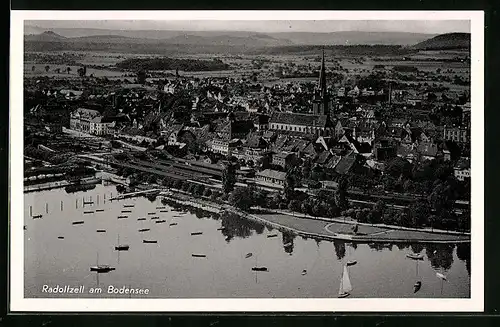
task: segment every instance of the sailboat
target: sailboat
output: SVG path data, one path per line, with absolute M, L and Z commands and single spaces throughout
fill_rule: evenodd
M 343 274 L 342 275 L 339 289 L 339 293 L 338 297 L 340 298 L 344 298 L 350 295 L 351 290 L 352 292 L 352 287 L 349 276 L 347 266 L 344 266 Z
M 356 264 L 357 262 L 357 260 L 353 259 L 349 259 L 346 264 L 348 266 L 352 266 Z M 349 257 L 351 257 L 351 253 L 350 255 L 351 252 L 349 248 L 348 247 Z
M 115 246 L 115 250 L 118 251 L 128 251 L 129 249 L 129 245 L 125 244 L 120 244 L 119 239 L 119 234 L 118 237 L 117 246 Z
M 115 268 L 111 267 L 108 265 L 99 265 L 98 262 L 98 253 L 97 256 L 96 265 L 90 267 L 90 271 L 93 271 L 99 273 L 106 273 L 115 270 Z

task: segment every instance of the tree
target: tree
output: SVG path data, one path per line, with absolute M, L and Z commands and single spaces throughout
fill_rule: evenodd
M 228 163 L 225 163 L 223 172 L 222 176 L 223 192 L 226 194 L 230 193 L 234 188 L 234 186 L 236 182 L 236 169 L 234 164 L 230 162 L 226 162 Z
M 341 177 L 341 178 L 338 183 L 338 186 L 335 192 L 335 204 L 342 212 L 342 210 L 346 210 L 348 208 L 347 193 L 348 185 L 348 181 L 346 177 Z
M 68 66 L 66 69 L 66 70 L 68 74 L 72 71 L 71 67 Z
M 86 74 L 86 67 L 84 66 L 79 68 L 78 68 L 77 72 L 80 77 L 84 77 Z
M 210 188 L 206 188 L 203 193 L 204 196 L 206 197 L 210 197 L 212 194 L 212 190 Z
M 288 206 L 288 209 L 293 212 L 299 212 L 301 208 L 301 205 L 300 201 L 296 200 L 291 200 Z
M 408 211 L 410 220 L 410 223 L 412 227 L 422 227 L 423 225 L 427 225 L 429 222 L 429 218 L 430 212 L 428 203 L 425 201 L 419 201 L 414 203 L 413 203 L 408 207 Z
M 35 72 L 36 68 L 34 65 L 31 67 L 31 71 L 34 72 Z
M 295 189 L 296 183 L 296 179 L 294 171 L 291 169 L 287 172 L 284 185 L 284 195 L 286 200 L 288 201 L 292 200 Z
M 141 70 L 137 72 L 137 82 L 138 84 L 142 84 L 144 85 L 146 81 L 146 72 L 143 70 Z
M 251 195 L 246 189 L 242 188 L 236 188 L 229 196 L 228 200 L 231 205 L 245 211 L 250 209 L 253 204 L 253 200 Z
M 46 72 L 48 72 L 50 70 L 50 66 L 48 65 L 47 65 L 44 67 Z

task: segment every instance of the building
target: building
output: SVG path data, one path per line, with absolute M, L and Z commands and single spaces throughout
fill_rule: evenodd
M 103 121 L 103 117 L 99 116 L 94 118 L 89 121 L 89 132 L 90 134 L 99 135 L 105 135 L 109 134 L 109 128 L 115 127 L 114 126 L 114 122 L 107 122 Z
M 332 106 L 331 100 L 327 90 L 326 79 L 325 59 L 324 55 L 324 51 L 323 49 L 322 59 L 319 77 L 319 82 L 318 87 L 315 92 L 313 99 L 313 114 L 318 115 L 326 115 L 330 114 Z
M 273 154 L 272 157 L 272 163 L 274 166 L 278 166 L 286 170 L 292 166 L 297 160 L 296 156 L 292 153 L 282 152 L 281 153 Z
M 460 160 L 454 168 L 454 174 L 458 181 L 463 181 L 467 178 L 471 178 L 470 167 L 470 161 L 468 160 Z
M 329 136 L 334 134 L 334 127 L 330 120 L 328 115 L 305 114 L 299 113 L 278 112 L 274 112 L 271 117 L 269 125 L 271 130 L 282 132 L 285 131 L 295 132 L 305 134 L 314 134 L 318 136 Z
M 450 127 L 444 126 L 443 134 L 443 138 L 446 142 L 448 140 L 453 141 L 460 144 L 466 144 L 470 143 L 470 130 L 466 128 Z
M 270 169 L 266 169 L 264 170 L 255 174 L 257 181 L 283 186 L 286 178 L 286 173 Z

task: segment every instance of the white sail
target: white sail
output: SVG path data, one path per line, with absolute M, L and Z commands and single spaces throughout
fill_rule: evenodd
M 347 266 L 344 266 L 344 269 L 341 281 L 339 290 L 339 294 L 343 294 L 348 293 L 351 291 L 352 291 L 352 287 L 348 273 L 348 271 Z

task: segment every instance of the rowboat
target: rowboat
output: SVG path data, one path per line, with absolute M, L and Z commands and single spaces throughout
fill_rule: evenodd
M 84 224 L 84 221 L 75 221 L 71 223 L 74 225 L 83 224 Z
M 191 235 L 199 235 L 203 234 L 203 232 L 192 232 Z
M 143 240 L 143 243 L 157 243 L 157 241 L 155 240 Z
M 192 257 L 206 257 L 206 255 L 202 254 L 192 254 Z
M 148 228 L 144 228 L 146 229 L 140 229 L 139 232 L 143 232 L 150 231 L 150 229 Z

